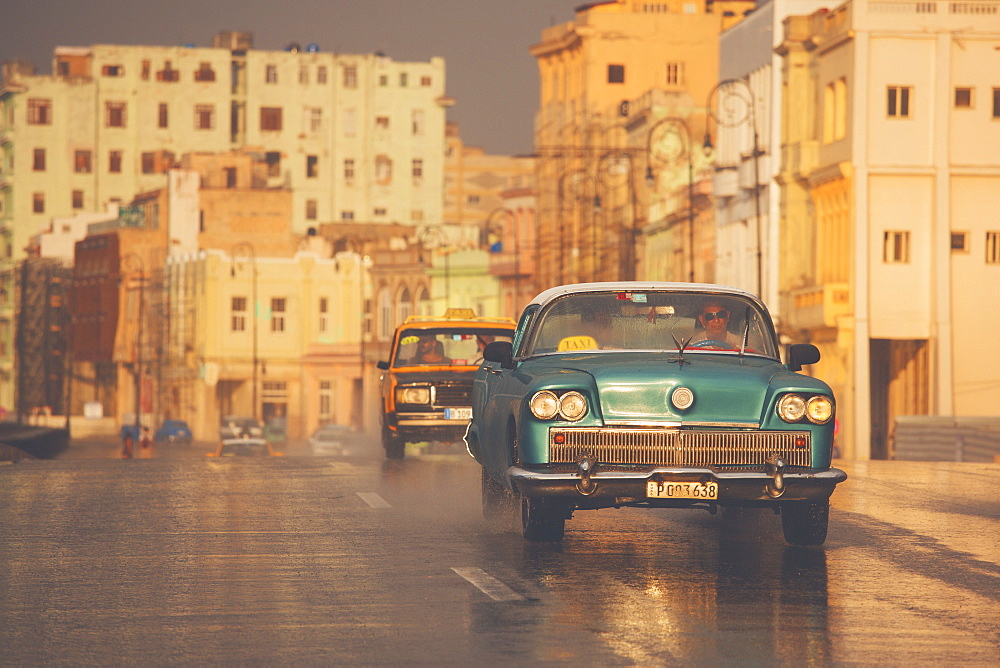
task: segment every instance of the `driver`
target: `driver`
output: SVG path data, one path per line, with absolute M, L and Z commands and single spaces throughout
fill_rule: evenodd
M 728 331 L 730 313 L 719 301 L 711 300 L 704 304 L 698 318 L 699 323 L 704 327 L 704 331 L 692 337 L 691 343 L 696 343 L 700 341 L 716 341 L 724 343 L 737 349 L 741 344 L 740 337 Z
M 453 362 L 443 354 L 443 345 L 432 335 L 421 335 L 418 341 L 416 354 L 408 363 L 412 365 L 426 364 L 445 365 L 449 365 Z

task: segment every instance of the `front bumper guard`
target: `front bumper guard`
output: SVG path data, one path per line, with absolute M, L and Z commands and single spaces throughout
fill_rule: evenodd
M 718 497 L 715 502 L 723 505 L 727 502 L 775 502 L 780 497 L 780 501 L 821 501 L 829 498 L 836 485 L 848 479 L 844 470 L 833 468 L 815 471 L 789 472 L 786 467 L 771 465 L 766 472 L 754 471 L 717 471 L 705 468 L 657 468 L 642 472 L 610 471 L 590 468 L 585 472 L 553 472 L 532 470 L 516 466 L 511 467 L 505 472 L 511 488 L 526 497 L 559 497 L 567 500 L 589 498 L 616 498 L 645 499 L 647 486 L 649 481 L 702 482 L 715 481 L 719 485 Z

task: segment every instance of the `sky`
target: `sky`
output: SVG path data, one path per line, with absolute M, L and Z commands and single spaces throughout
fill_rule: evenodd
M 255 50 L 279 50 L 294 42 L 304 46 L 313 42 L 326 52 L 351 53 L 382 52 L 396 61 L 427 61 L 436 55 L 445 58 L 447 94 L 457 102 L 448 112 L 448 119 L 458 123 L 463 141 L 497 155 L 526 154 L 532 151 L 533 116 L 538 105 L 538 78 L 536 62 L 527 49 L 540 41 L 542 29 L 572 20 L 581 0 L 178 0 L 152 2 L 148 0 L 4 0 L 0 5 L 0 61 L 23 59 L 34 62 L 38 74 L 51 74 L 52 53 L 56 46 L 87 46 L 95 44 L 211 46 L 214 34 L 227 30 L 253 32 Z

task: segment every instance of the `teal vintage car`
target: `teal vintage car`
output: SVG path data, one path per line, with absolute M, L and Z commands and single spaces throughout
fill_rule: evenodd
M 509 509 L 519 509 L 523 536 L 530 541 L 562 540 L 566 522 L 575 511 L 613 507 L 723 508 L 772 507 L 780 513 L 785 540 L 794 545 L 817 545 L 826 541 L 830 495 L 847 474 L 831 466 L 835 408 L 834 396 L 828 384 L 799 372 L 803 365 L 819 362 L 819 350 L 811 344 L 790 345 L 783 364 L 772 321 L 764 303 L 748 292 L 719 285 L 651 282 L 571 284 L 546 290 L 533 299 L 521 315 L 513 342 L 496 342 L 487 346 L 472 389 L 472 417 L 464 439 L 471 455 L 482 465 L 482 509 L 488 520 L 500 521 Z

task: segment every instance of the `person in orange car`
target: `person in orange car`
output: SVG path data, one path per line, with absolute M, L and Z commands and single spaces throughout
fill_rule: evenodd
M 410 365 L 452 365 L 452 360 L 443 354 L 443 344 L 433 336 L 420 336 L 417 345 L 417 350 L 414 356 L 410 361 Z

